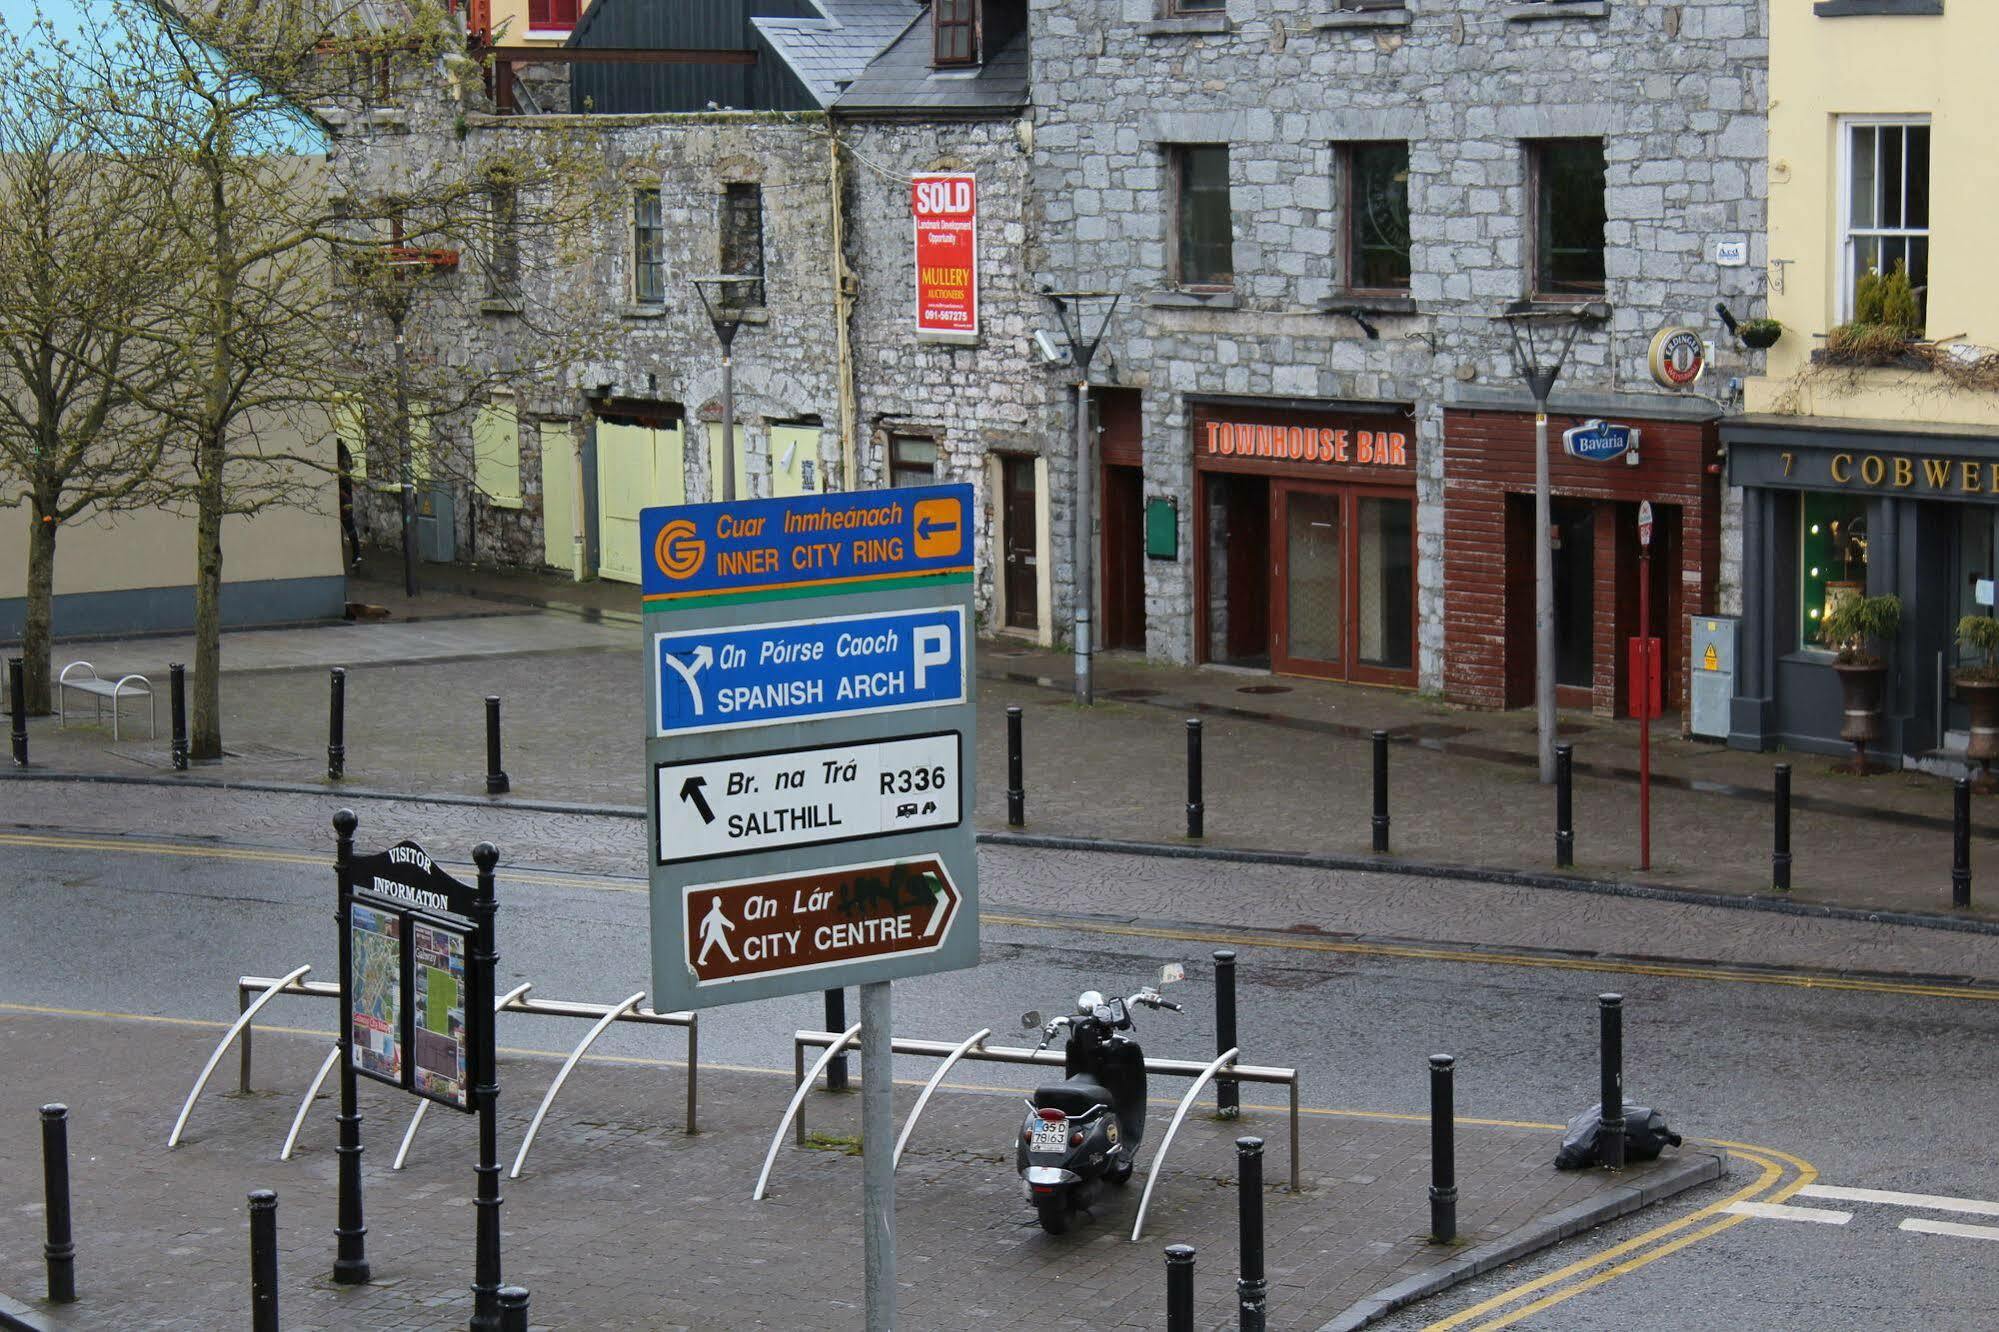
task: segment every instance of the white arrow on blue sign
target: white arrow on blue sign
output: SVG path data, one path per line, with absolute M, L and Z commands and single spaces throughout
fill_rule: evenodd
M 665 736 L 960 704 L 966 700 L 965 617 L 963 607 L 939 607 L 829 618 L 657 633 L 653 638 L 657 736 Z

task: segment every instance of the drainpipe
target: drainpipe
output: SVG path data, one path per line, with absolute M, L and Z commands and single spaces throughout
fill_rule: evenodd
M 829 182 L 832 248 L 831 272 L 833 281 L 838 382 L 837 386 L 842 460 L 842 488 L 849 490 L 858 488 L 856 424 L 858 412 L 856 399 L 849 322 L 854 299 L 849 289 L 850 275 L 844 261 L 842 175 L 837 128 L 829 115 Z

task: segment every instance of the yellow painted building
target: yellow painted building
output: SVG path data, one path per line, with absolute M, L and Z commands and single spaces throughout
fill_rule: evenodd
M 494 43 L 506 46 L 559 46 L 567 40 L 575 24 L 589 5 L 589 0 L 472 0 L 470 24 L 474 31 L 489 23 Z
M 1893 593 L 1903 600 L 1900 632 L 1875 646 L 1889 664 L 1879 735 L 1866 743 L 1881 756 L 1951 768 L 1962 758 L 1969 718 L 1949 678 L 1968 659 L 1955 642 L 1961 617 L 1992 614 L 1999 571 L 1999 268 L 1989 247 L 1999 209 L 1999 162 L 1987 140 L 1999 117 L 1999 6 L 1956 0 L 1771 0 L 1767 312 L 1784 326 L 1761 375 L 1745 384 L 1747 414 L 1723 425 L 1729 481 L 1741 488 L 1739 574 L 1743 615 L 1731 711 L 1732 745 L 1842 751 L 1842 687 L 1817 626 L 1844 597 Z M 1869 301 L 1867 286 L 1905 273 L 1913 300 Z

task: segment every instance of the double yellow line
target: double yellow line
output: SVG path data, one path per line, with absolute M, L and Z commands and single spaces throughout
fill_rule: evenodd
M 1759 1167 L 1759 1177 L 1747 1186 L 1686 1216 L 1609 1247 L 1427 1325 L 1423 1332 L 1449 1332 L 1462 1328 L 1485 1332 L 1510 1326 L 1751 1219 L 1726 1210 L 1734 1204 L 1749 1201 L 1782 1202 L 1819 1178 L 1816 1168 L 1794 1155 L 1761 1146 L 1716 1140 L 1708 1141 Z

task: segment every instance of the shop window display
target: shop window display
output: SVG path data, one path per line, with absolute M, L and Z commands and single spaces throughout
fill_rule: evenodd
M 1799 648 L 1822 651 L 1818 628 L 1826 615 L 1846 598 L 1866 595 L 1867 578 L 1867 536 L 1866 503 L 1862 498 L 1841 494 L 1804 493 L 1800 497 L 1799 522 Z

